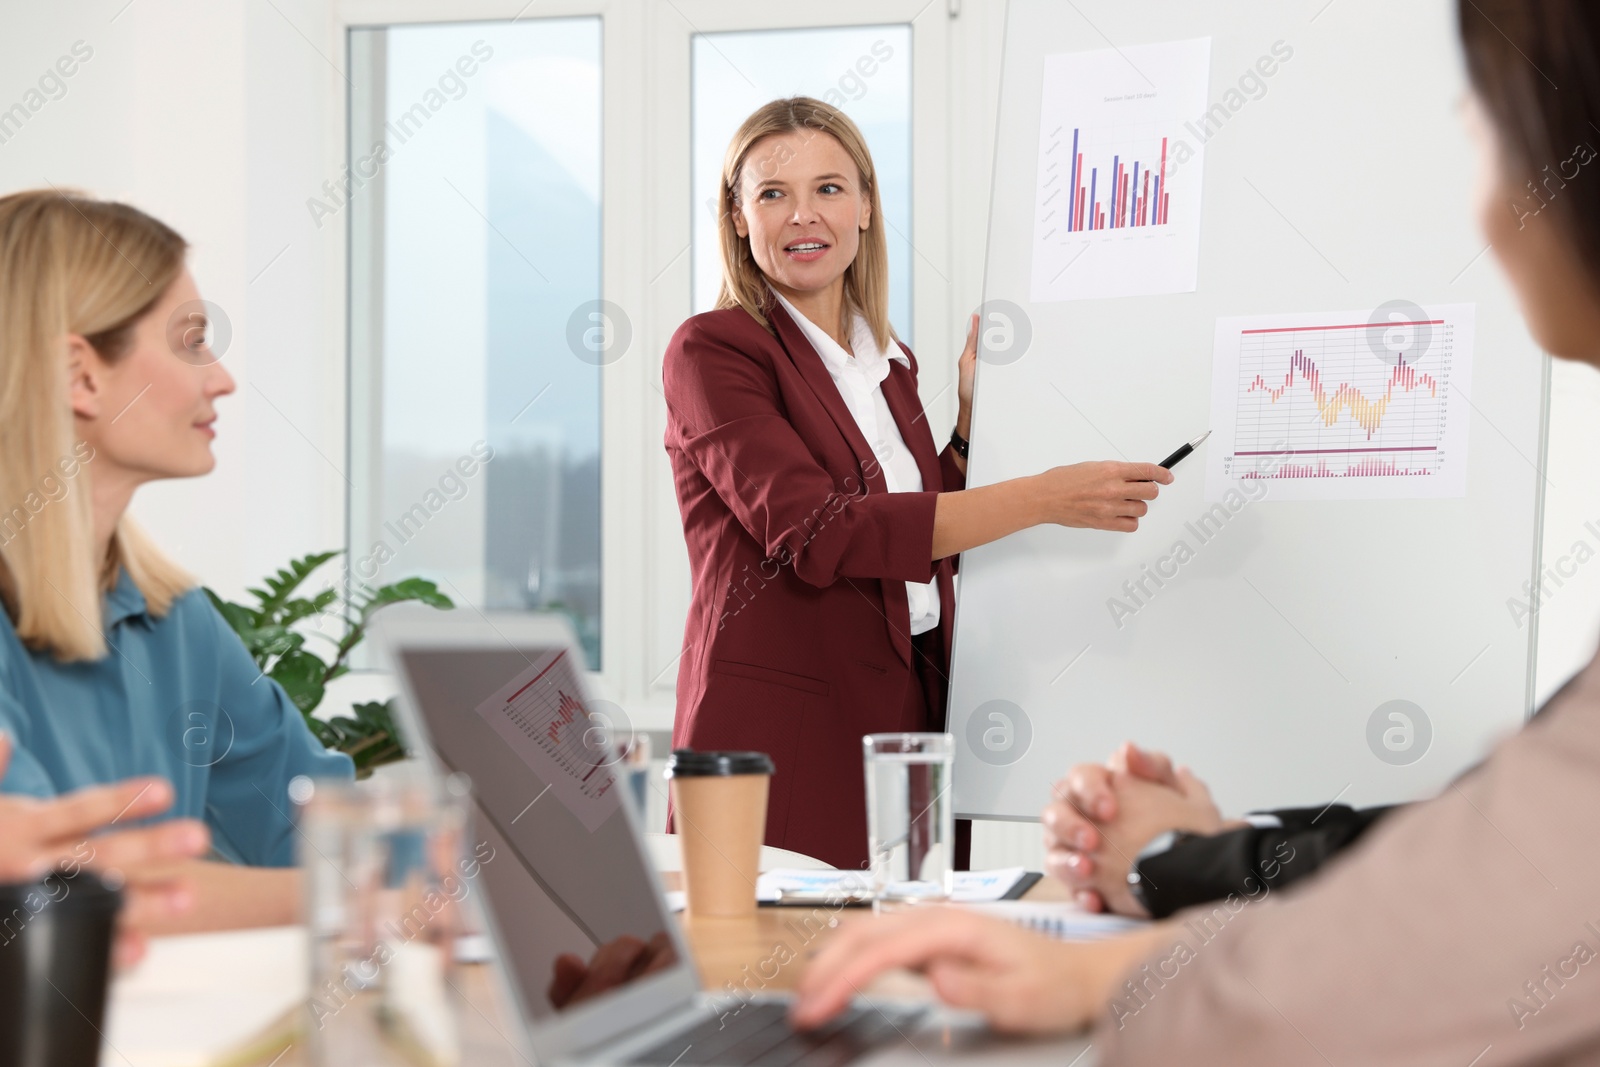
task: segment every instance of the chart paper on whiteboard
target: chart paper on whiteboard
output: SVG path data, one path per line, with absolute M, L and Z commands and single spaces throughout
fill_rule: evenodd
M 1204 139 L 1187 125 L 1206 112 L 1211 40 L 1203 39 L 1044 56 L 1033 248 L 1031 300 L 1041 302 L 1195 291 L 1197 285 Z
M 1475 307 L 1469 304 L 1420 307 L 1398 303 L 1364 311 L 1220 318 L 1216 324 L 1212 392 L 1212 442 L 1208 457 L 1206 499 L 1216 501 L 1246 480 L 1271 479 L 1273 500 L 1342 500 L 1462 497 L 1465 493 Z
M 568 808 L 592 832 L 617 810 L 617 790 L 609 762 L 600 757 L 606 748 L 592 743 L 597 735 L 589 732 L 611 724 L 595 722 L 578 697 L 577 685 L 564 649 L 540 656 L 531 666 L 480 704 L 476 710 L 546 785 L 553 797 Z

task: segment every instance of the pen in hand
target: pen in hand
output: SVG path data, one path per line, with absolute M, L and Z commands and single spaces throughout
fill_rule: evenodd
M 1208 430 L 1193 440 L 1184 444 L 1158 464 L 1163 468 L 1170 469 L 1192 453 L 1212 432 Z

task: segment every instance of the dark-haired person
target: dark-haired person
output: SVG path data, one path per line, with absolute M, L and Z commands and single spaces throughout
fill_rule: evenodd
M 197 291 L 186 267 L 186 241 L 166 225 L 128 206 L 45 189 L 0 197 L 0 728 L 12 738 L 0 793 L 49 798 L 134 777 L 157 777 L 171 783 L 171 815 L 204 821 L 216 860 L 185 860 L 174 872 L 192 889 L 193 908 L 150 924 L 151 931 L 296 922 L 300 889 L 287 784 L 295 775 L 352 777 L 349 757 L 323 749 L 279 685 L 260 674 L 246 649 L 192 579 L 145 538 L 125 513 L 135 490 L 151 480 L 198 476 L 212 470 L 217 399 L 233 391 L 233 379 L 206 345 Z
M 1598 656 L 1546 704 L 1541 714 L 1437 798 L 1389 813 L 1336 862 L 1289 894 L 1267 893 L 1188 911 L 1126 937 L 1086 945 L 1052 942 L 990 918 L 941 907 L 849 925 L 825 946 L 800 980 L 795 1022 L 818 1025 L 886 968 L 919 967 L 944 1000 L 981 1011 L 998 1027 L 1022 1031 L 1065 1031 L 1099 1020 L 1093 1043 L 1101 1067 L 1129 1065 L 1472 1065 L 1600 1065 L 1600 848 L 1600 660 Z M 1539 344 L 1556 356 L 1600 365 L 1600 185 L 1576 180 L 1522 228 L 1509 204 L 1547 161 L 1568 158 L 1573 145 L 1593 143 L 1600 106 L 1600 7 L 1584 0 L 1460 0 L 1458 14 L 1473 93 L 1468 115 L 1481 147 L 1480 220 Z
M 763 751 L 774 760 L 765 841 L 843 867 L 860 867 L 868 860 L 861 736 L 875 732 L 942 730 L 954 608 L 954 556 L 1040 523 L 1131 532 L 1171 473 L 1151 463 L 1082 463 L 970 490 L 964 488 L 978 319 L 974 315 L 959 363 L 959 412 L 952 444 L 937 450 L 918 395 L 915 358 L 889 328 L 886 238 L 877 177 L 865 140 L 851 119 L 821 101 L 798 96 L 765 104 L 740 125 L 725 155 L 719 228 L 723 276 L 717 310 L 694 316 L 677 329 L 664 355 L 665 433 L 691 564 L 693 588 L 679 667 L 673 746 Z

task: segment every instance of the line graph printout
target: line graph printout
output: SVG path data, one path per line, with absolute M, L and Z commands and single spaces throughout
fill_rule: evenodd
M 1030 299 L 1034 302 L 1188 292 L 1197 284 L 1204 130 L 1197 133 L 1191 122 L 1206 113 L 1211 41 L 1202 39 L 1044 56 Z
M 592 717 L 577 695 L 580 690 L 565 649 L 548 652 L 478 706 L 477 711 L 547 786 L 549 792 L 592 832 L 616 811 L 618 791 L 606 746 L 599 742 L 609 725 Z
M 1213 371 L 1212 427 L 1216 435 L 1208 455 L 1207 500 L 1220 501 L 1249 480 L 1268 482 L 1268 500 L 1340 500 L 1460 497 L 1465 494 L 1474 308 L 1469 304 L 1422 307 L 1397 300 L 1371 311 L 1223 318 L 1216 325 Z

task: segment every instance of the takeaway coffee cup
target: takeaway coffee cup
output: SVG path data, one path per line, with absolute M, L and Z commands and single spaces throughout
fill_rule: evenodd
M 775 766 L 766 754 L 757 752 L 697 752 L 689 749 L 673 750 L 666 765 L 682 852 L 687 912 L 694 917 L 748 916 L 754 913 L 760 848 L 764 834 L 769 782 Z
M 85 870 L 73 874 L 53 873 L 35 882 L 0 885 L 0 1001 L 7 1021 L 0 1029 L 0 1064 L 36 1064 L 40 1067 L 93 1067 L 98 1063 L 116 914 L 121 904 L 121 893 Z

